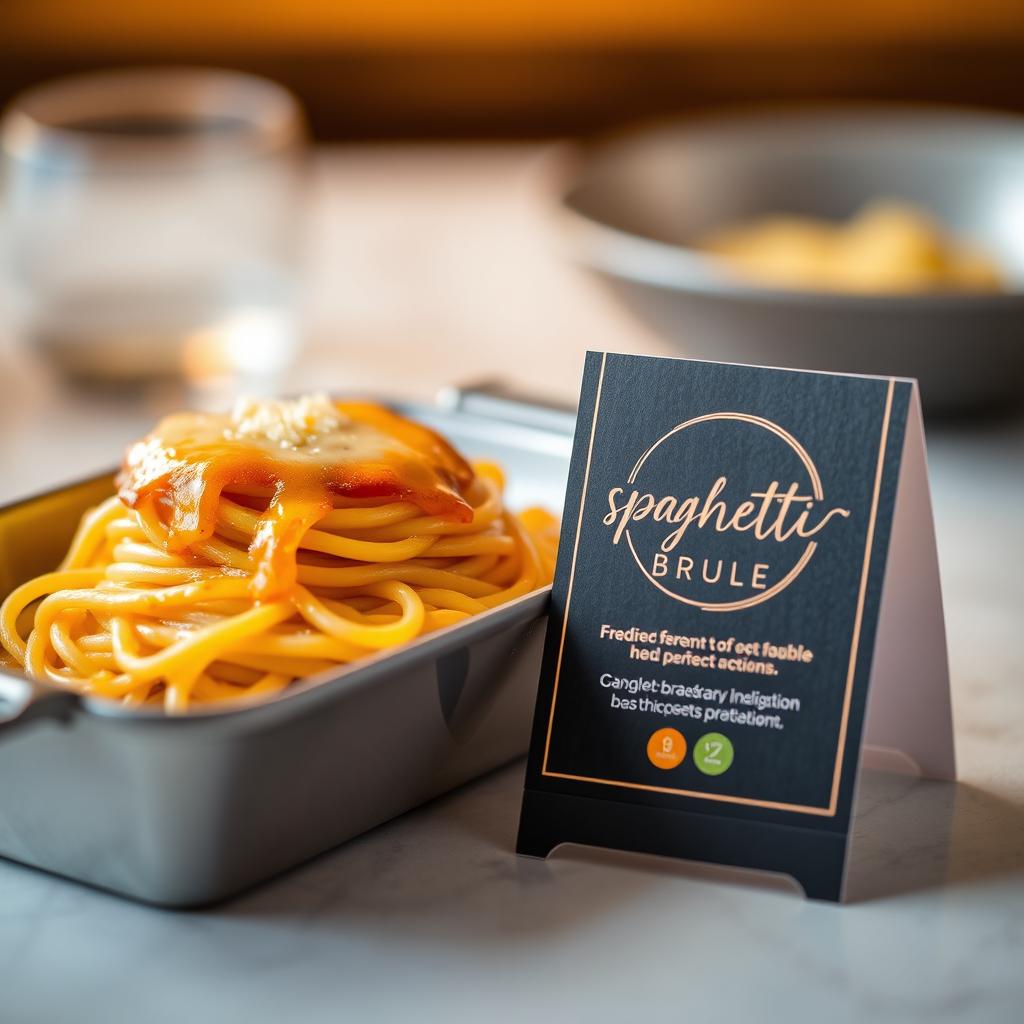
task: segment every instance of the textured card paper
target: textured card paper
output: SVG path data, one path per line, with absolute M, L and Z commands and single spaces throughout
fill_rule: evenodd
M 840 900 L 861 749 L 870 743 L 906 755 L 927 775 L 952 778 L 954 765 L 944 630 L 918 396 L 914 381 L 590 352 L 587 359 L 520 824 L 519 853 L 544 856 L 564 841 L 607 846 L 789 873 L 814 897 Z

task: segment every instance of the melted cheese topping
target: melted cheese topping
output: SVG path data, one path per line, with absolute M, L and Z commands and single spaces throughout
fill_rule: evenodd
M 390 498 L 412 502 L 427 514 L 458 522 L 471 522 L 474 512 L 461 494 L 473 479 L 473 470 L 443 438 L 431 430 L 370 402 L 334 402 L 319 394 L 288 402 L 245 400 L 229 415 L 186 413 L 165 417 L 151 434 L 130 448 L 117 482 L 123 504 L 136 510 L 152 535 L 159 536 L 166 551 L 183 553 L 213 537 L 221 494 L 258 495 L 267 501 L 250 549 L 256 568 L 251 587 L 255 599 L 268 599 L 286 593 L 295 583 L 297 548 L 304 533 L 333 508 L 334 498 Z

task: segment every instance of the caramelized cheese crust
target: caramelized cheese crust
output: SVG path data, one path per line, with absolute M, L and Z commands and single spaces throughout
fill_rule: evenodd
M 334 402 L 319 396 L 296 403 L 276 403 L 255 411 L 251 400 L 233 415 L 182 413 L 164 418 L 150 435 L 130 447 L 117 481 L 121 502 L 138 513 L 151 536 L 160 536 L 166 550 L 180 554 L 213 537 L 221 494 L 255 497 L 264 507 L 250 550 L 256 569 L 253 579 L 253 597 L 264 600 L 287 592 L 295 583 L 295 553 L 303 534 L 334 507 L 335 498 L 408 501 L 427 514 L 458 522 L 470 522 L 474 513 L 461 494 L 474 478 L 472 468 L 438 433 L 371 402 Z

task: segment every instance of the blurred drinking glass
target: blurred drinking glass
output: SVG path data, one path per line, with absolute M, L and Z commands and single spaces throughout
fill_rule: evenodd
M 241 378 L 268 379 L 289 365 L 297 346 L 296 314 L 303 120 L 295 99 L 278 85 L 248 75 L 213 70 L 168 68 L 115 71 L 65 78 L 29 90 L 13 102 L 0 125 L 5 175 L 3 227 L 15 317 L 22 333 L 58 367 L 77 379 L 127 384 L 180 375 L 198 385 Z

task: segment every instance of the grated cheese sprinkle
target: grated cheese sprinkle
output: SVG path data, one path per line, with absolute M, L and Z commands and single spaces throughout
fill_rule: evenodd
M 337 407 L 323 392 L 304 396 L 292 401 L 247 397 L 238 398 L 230 416 L 231 427 L 225 432 L 229 438 L 271 441 L 283 447 L 302 447 L 349 424 L 350 420 Z

